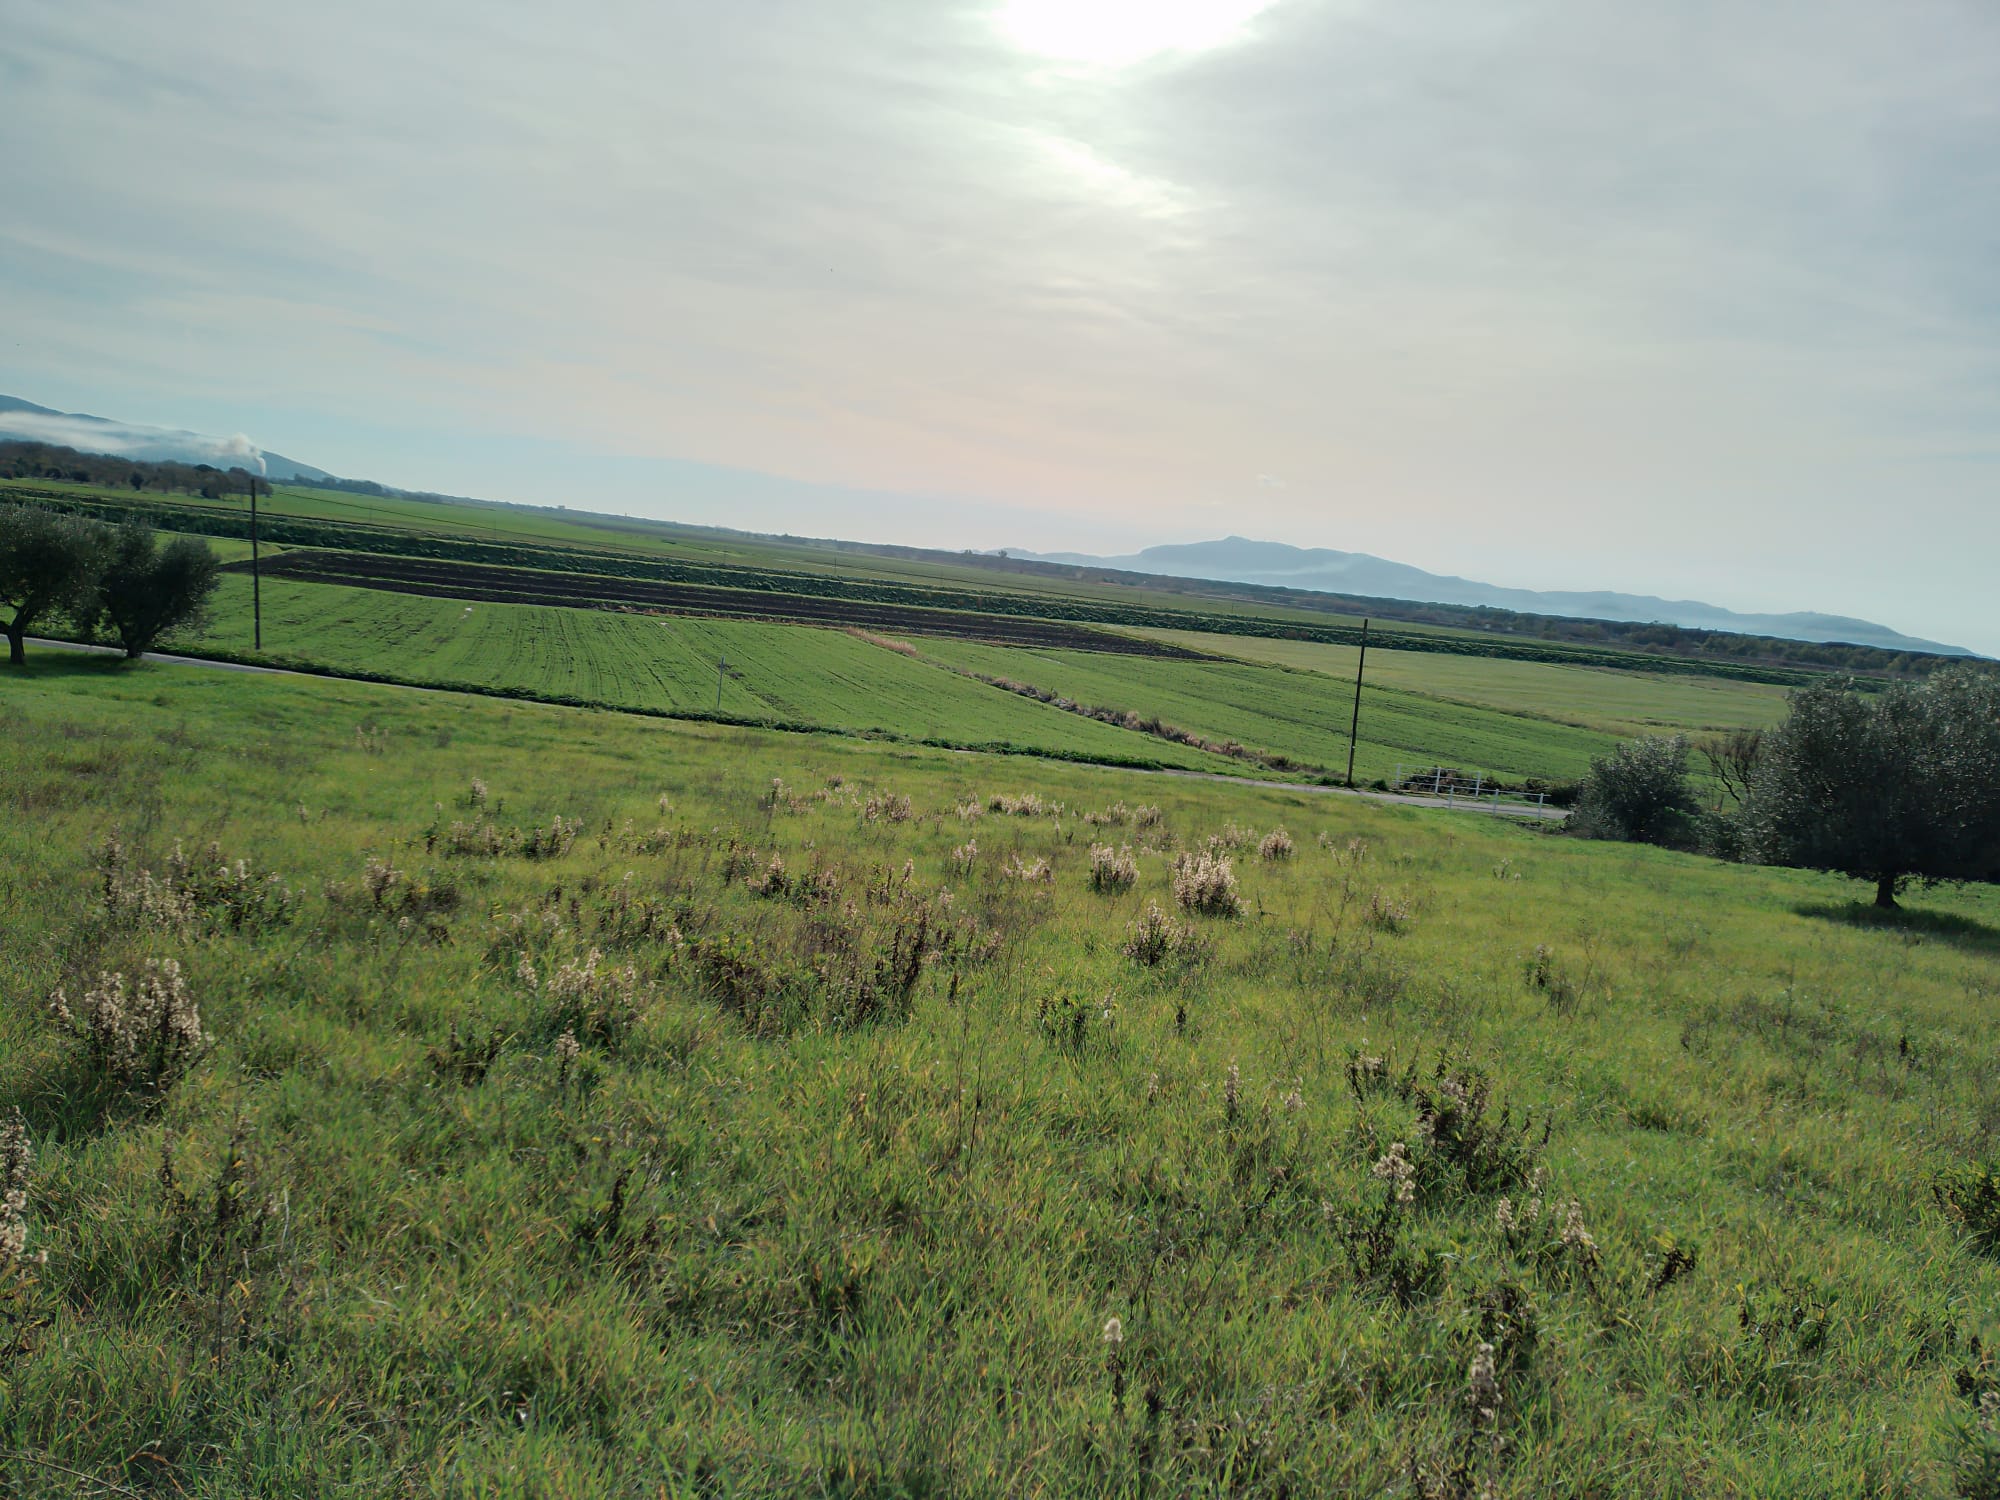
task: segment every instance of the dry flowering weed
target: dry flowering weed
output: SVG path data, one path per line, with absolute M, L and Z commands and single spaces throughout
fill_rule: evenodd
M 1196 914 L 1232 918 L 1240 915 L 1243 908 L 1230 858 L 1208 850 L 1177 855 L 1173 867 L 1172 886 L 1176 900 L 1183 909 Z
M 135 980 L 121 973 L 103 973 L 74 1006 L 61 988 L 51 997 L 50 1008 L 57 1023 L 85 1041 L 91 1062 L 104 1078 L 126 1087 L 163 1088 L 191 1064 L 206 1041 L 197 1008 L 177 960 L 148 960 Z
M 1389 1184 L 1392 1200 L 1398 1205 L 1409 1206 L 1415 1203 L 1416 1194 L 1414 1166 L 1408 1156 L 1406 1143 L 1399 1141 L 1391 1143 L 1388 1151 L 1373 1164 L 1370 1175 L 1375 1179 Z
M 1004 878 L 1030 884 L 1050 885 L 1054 879 L 1053 869 L 1046 858 L 1039 857 L 1029 860 L 1017 852 L 1011 854 L 1001 868 L 1000 874 Z
M 1502 1400 L 1495 1359 L 1496 1350 L 1492 1343 L 1481 1341 L 1468 1368 L 1465 1400 L 1477 1428 L 1491 1428 L 1497 1424 Z
M 969 876 L 976 864 L 979 853 L 979 849 L 976 838 L 956 847 L 952 850 L 949 861 L 953 872 L 961 878 Z
M 618 1042 L 642 1014 L 649 997 L 633 965 L 605 966 L 602 952 L 593 946 L 581 960 L 563 959 L 543 975 L 524 953 L 517 964 L 517 978 L 550 1008 L 552 1022 L 574 1036 L 587 1036 L 610 1045 Z
M 1018 794 L 997 794 L 989 798 L 988 810 L 1010 816 L 1029 817 L 1039 816 L 1052 812 L 1060 815 L 1061 804 L 1047 802 L 1037 794 L 1030 792 Z
M 0 1266 L 40 1264 L 46 1262 L 46 1252 L 28 1253 L 27 1190 L 35 1155 L 23 1116 L 17 1106 L 5 1125 L 0 1127 Z
M 1154 901 L 1149 900 L 1145 910 L 1138 919 L 1128 925 L 1127 938 L 1120 951 L 1127 957 L 1145 967 L 1156 967 L 1171 959 L 1183 961 L 1199 958 L 1203 951 L 1200 938 L 1191 926 L 1172 917 Z
M 1121 893 L 1132 888 L 1138 877 L 1137 864 L 1129 847 L 1122 846 L 1115 849 L 1109 845 L 1092 845 L 1090 851 L 1090 866 L 1089 883 L 1092 890 L 1100 893 L 1111 894 Z
M 115 831 L 99 847 L 96 867 L 105 913 L 114 921 L 184 932 L 201 919 L 235 929 L 276 927 L 291 922 L 297 914 L 299 898 L 274 872 L 256 869 L 245 859 L 228 860 L 212 840 L 198 858 L 189 858 L 183 843 L 177 841 L 158 875 L 146 868 L 134 868 Z
M 1288 861 L 1295 852 L 1294 842 L 1288 832 L 1280 826 L 1266 834 L 1258 846 L 1260 858 L 1268 862 Z
M 913 805 L 909 796 L 890 793 L 870 795 L 863 806 L 863 819 L 869 823 L 882 822 L 899 824 L 909 821 L 913 814 Z

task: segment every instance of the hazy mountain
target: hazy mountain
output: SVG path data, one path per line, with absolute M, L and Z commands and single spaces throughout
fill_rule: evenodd
M 207 463 L 219 468 L 242 467 L 277 481 L 316 481 L 333 477 L 326 471 L 259 448 L 243 435 L 222 438 L 191 432 L 130 424 L 87 414 L 61 412 L 0 394 L 0 440 L 14 439 L 55 444 L 89 453 L 106 454 L 153 462 Z
M 1742 613 L 1697 601 L 1672 600 L 1607 591 L 1539 591 L 1503 587 L 1427 571 L 1373 556 L 1322 548 L 1307 549 L 1232 536 L 1218 541 L 1155 546 L 1129 556 L 1100 557 L 1069 553 L 1039 554 L 1010 550 L 1009 555 L 1026 559 L 1099 567 L 1166 576 L 1274 586 L 1389 599 L 1498 608 L 1516 612 L 1749 633 L 1802 641 L 1843 643 L 1901 650 L 1969 655 L 1964 649 L 1908 636 L 1869 621 L 1811 612 L 1775 614 Z

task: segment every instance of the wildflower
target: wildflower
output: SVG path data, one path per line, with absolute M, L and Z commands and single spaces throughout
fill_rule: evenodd
M 1241 1079 L 1239 1065 L 1233 1059 L 1226 1072 L 1224 1082 L 1224 1100 L 1226 1117 L 1232 1121 L 1236 1118 L 1240 1103 Z
M 1490 1425 L 1497 1420 L 1502 1399 L 1497 1377 L 1494 1345 L 1482 1340 L 1468 1370 L 1466 1400 L 1473 1412 L 1476 1425 Z
M 1288 1114 L 1297 1114 L 1303 1111 L 1305 1104 L 1302 1094 L 1298 1088 L 1294 1087 L 1283 1096 L 1281 1102 L 1282 1106 Z
M 471 780 L 468 793 L 468 803 L 475 807 L 484 808 L 488 800 L 488 789 L 486 783 L 480 778 L 476 777 Z
M 1121 1318 L 1112 1315 L 1104 1324 L 1101 1337 L 1104 1343 L 1114 1347 L 1122 1344 L 1124 1336 Z
M 1399 1141 L 1391 1144 L 1388 1152 L 1374 1163 L 1370 1174 L 1376 1179 L 1390 1183 L 1393 1201 L 1406 1206 L 1415 1202 L 1415 1168 L 1408 1158 L 1406 1144 Z
M 1516 1233 L 1519 1227 L 1515 1215 L 1513 1203 L 1510 1197 L 1503 1196 L 1496 1207 L 1495 1216 L 1496 1225 L 1502 1234 L 1510 1237 Z
M 1162 1091 L 1161 1077 L 1156 1070 L 1148 1074 L 1146 1090 L 1146 1096 L 1149 1101 L 1158 1099 Z

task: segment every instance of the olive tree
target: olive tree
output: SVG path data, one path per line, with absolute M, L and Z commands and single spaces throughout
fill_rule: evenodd
M 1765 862 L 1825 870 L 1875 883 L 1877 907 L 1895 908 L 1897 893 L 1911 881 L 2000 881 L 2000 677 L 1968 666 L 1935 672 L 1923 685 L 1896 684 L 1869 701 L 1844 680 L 1823 681 L 1793 694 L 1788 718 L 1765 739 L 1762 760 L 1743 814 L 1750 851 Z
M 129 659 L 141 657 L 167 630 L 203 623 L 218 579 L 219 561 L 206 543 L 190 537 L 178 537 L 162 547 L 156 534 L 144 525 L 129 524 L 119 529 L 96 581 L 95 612 L 108 626 Z
M 11 664 L 25 664 L 25 636 L 36 621 L 54 612 L 87 610 L 105 547 L 106 533 L 100 525 L 39 508 L 0 505 L 0 604 L 10 611 L 5 625 Z

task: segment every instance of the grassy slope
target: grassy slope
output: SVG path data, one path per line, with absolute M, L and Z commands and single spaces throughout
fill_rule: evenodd
M 1696 732 L 1771 725 L 1783 717 L 1788 688 L 1769 684 L 1522 661 L 1370 649 L 1367 672 L 1369 682 L 1459 703 L 1536 716 L 1624 737 L 1666 732 Z M 1251 662 L 1319 672 L 1350 685 L 1356 671 L 1358 648 L 1333 644 L 1171 630 L 1130 629 L 1125 632 Z
M 836 631 L 811 627 L 458 601 L 273 578 L 263 585 L 265 654 L 340 670 L 387 672 L 407 680 L 473 684 L 652 710 L 714 712 L 719 658 L 735 673 L 722 683 L 722 713 L 972 745 L 1012 745 L 1050 753 L 1219 770 L 1237 769 L 1232 762 L 1028 702 Z M 223 577 L 212 624 L 185 644 L 248 653 L 251 643 L 250 580 L 234 574 Z
M 1085 704 L 1132 710 L 1217 740 L 1234 738 L 1256 749 L 1279 751 L 1312 763 L 1344 769 L 1353 708 L 1352 685 L 1316 672 L 1230 662 L 1198 663 L 1108 657 L 1094 662 L 1087 653 L 1026 651 L 959 642 L 925 641 L 921 649 L 941 661 L 1048 689 Z M 1439 763 L 1511 777 L 1574 778 L 1613 743 L 1608 735 L 1547 720 L 1445 702 L 1409 692 L 1373 686 L 1364 688 L 1356 775 L 1371 778 L 1391 776 L 1398 763 L 1410 768 Z
M 16 1454 L 185 1495 L 1176 1494 L 1383 1493 L 1462 1462 L 1498 1496 L 1931 1495 L 1947 1489 L 1952 1429 L 1994 1375 L 1965 1349 L 2000 1336 L 2000 1270 L 1934 1212 L 1926 1174 L 2000 1148 L 2000 1045 L 1992 1029 L 2000 903 L 1991 891 L 1941 897 L 1897 928 L 1867 926 L 1844 884 L 1345 800 L 316 682 L 62 661 L 4 680 L 0 733 L 0 1109 L 20 1105 L 41 1152 L 29 1189 L 29 1244 L 50 1259 L 1 1296 L 16 1352 L 0 1368 L 0 1491 L 68 1494 L 70 1481 Z M 757 1037 L 695 990 L 685 957 L 595 931 L 612 884 L 684 897 L 688 933 L 757 932 L 773 954 L 806 939 L 797 912 L 721 882 L 714 847 L 651 855 L 584 841 L 547 865 L 427 855 L 418 832 L 477 775 L 514 820 L 674 826 L 843 871 L 850 893 L 905 861 L 1003 940 L 995 958 L 921 980 L 908 1022 Z M 1370 1164 L 1394 1140 L 1420 1140 L 1395 1094 L 1347 1090 L 1350 1051 L 1484 1068 L 1499 1096 L 1550 1121 L 1550 1198 L 1578 1202 L 1600 1262 L 1507 1244 L 1493 1227 L 1497 1195 L 1435 1182 L 1385 1224 L 1432 1276 L 1408 1286 L 1349 1261 L 1334 1226 L 1385 1214 Z M 1213 955 L 1182 982 L 1120 957 L 1125 926 L 1167 880 L 1152 852 L 1131 895 L 1090 895 L 1082 855 L 1045 820 L 951 817 L 960 798 L 1027 787 L 1077 806 L 1157 800 L 1181 839 L 1286 821 L 1301 845 L 1291 864 L 1242 868 L 1253 919 L 1205 923 Z M 104 1095 L 40 1008 L 52 987 L 173 955 L 196 991 L 212 1048 L 156 1108 Z M 107 925 L 88 851 L 113 827 L 154 868 L 176 837 L 269 865 L 305 893 L 298 922 L 263 934 Z M 621 1043 L 590 1043 L 565 1088 L 552 1053 L 556 1023 L 489 934 L 562 890 L 538 962 L 602 943 L 656 992 Z M 368 856 L 463 893 L 442 944 L 321 889 L 356 882 Z M 915 822 L 869 824 L 845 794 L 793 814 L 762 802 L 772 776 L 809 789 L 833 776 L 914 799 Z M 1468 1362 L 1509 1298 L 1497 1446 L 1464 1405 Z M 242 1130 L 246 1206 L 275 1205 L 262 1233 L 214 1222 L 214 1187 L 233 1130 Z M 483 1083 L 454 1083 L 426 1059 L 453 1031 L 502 1037 Z M 1521 978 L 1537 942 L 1577 993 L 1560 1009 Z M 1048 890 L 996 878 L 1007 849 L 1055 861 Z M 1044 1003 L 1077 999 L 1085 1017 L 1080 1048 L 1037 1022 Z M 1694 1254 L 1694 1269 L 1652 1291 L 1669 1240 Z M 982 850 L 970 880 L 949 874 L 946 852 L 972 834 Z M 1099 1328 L 1121 1317 L 1122 1406 Z M 1368 920 L 1384 901 L 1413 913 L 1400 934 Z M 160 1184 L 168 1144 L 185 1211 Z M 620 1233 L 601 1233 L 623 1173 Z

